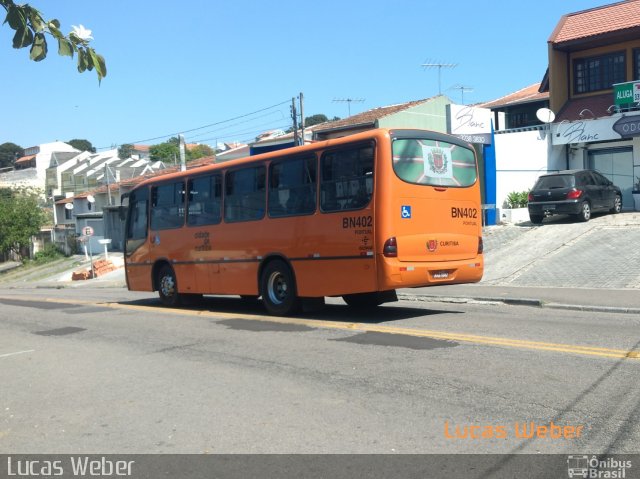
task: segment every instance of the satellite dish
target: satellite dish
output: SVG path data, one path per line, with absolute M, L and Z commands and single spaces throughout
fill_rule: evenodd
M 86 198 L 89 203 L 94 203 L 95 201 L 95 199 L 93 195 L 88 195 L 87 198 Z
M 537 117 L 541 122 L 546 124 L 551 123 L 555 120 L 555 115 L 553 111 L 548 108 L 541 108 L 536 111 L 536 115 Z
M 74 207 L 73 203 L 67 203 L 66 202 L 65 207 L 67 210 L 72 210 Z

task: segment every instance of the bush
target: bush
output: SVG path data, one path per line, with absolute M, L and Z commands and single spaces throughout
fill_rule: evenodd
M 506 200 L 507 206 L 509 209 L 527 207 L 528 201 L 528 197 L 529 191 L 524 191 L 520 192 L 513 192 L 509 193 Z
M 43 250 L 37 252 L 34 256 L 34 262 L 39 263 L 46 263 L 55 260 L 64 256 L 58 249 L 54 244 L 50 243 L 45 246 Z

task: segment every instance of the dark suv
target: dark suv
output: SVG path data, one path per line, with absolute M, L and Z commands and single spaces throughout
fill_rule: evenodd
M 599 172 L 592 170 L 569 170 L 547 174 L 539 177 L 528 196 L 528 209 L 531 222 L 535 224 L 540 224 L 545 216 L 557 214 L 566 214 L 573 215 L 581 221 L 589 221 L 592 211 L 609 211 L 613 213 L 620 213 L 622 206 L 622 197 L 621 190 Z

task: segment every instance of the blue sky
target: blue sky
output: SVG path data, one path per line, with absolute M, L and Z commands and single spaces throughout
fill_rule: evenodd
M 613 2 L 585 0 L 541 0 L 534 2 L 495 0 L 489 2 L 418 0 L 328 0 L 320 2 L 237 0 L 195 0 L 185 1 L 63 0 L 58 2 L 32 1 L 47 19 L 58 18 L 65 33 L 80 23 L 94 32 L 92 46 L 106 58 L 108 74 L 99 86 L 95 72 L 77 73 L 74 60 L 57 56 L 57 45 L 50 41 L 48 58 L 38 64 L 28 59 L 28 50 L 15 50 L 10 46 L 13 32 L 7 25 L 0 26 L 0 90 L 4 93 L 0 118 L 0 144 L 9 141 L 25 147 L 58 140 L 87 139 L 98 149 L 131 142 L 160 143 L 175 133 L 200 128 L 184 135 L 188 142 L 248 141 L 264 130 L 290 127 L 289 104 L 282 104 L 303 91 L 305 116 L 322 113 L 328 116 L 348 117 L 348 105 L 333 99 L 365 99 L 351 104 L 351 114 L 379 107 L 438 95 L 438 70 L 420 67 L 424 62 L 457 64 L 456 68 L 441 70 L 442 93 L 461 103 L 460 85 L 474 89 L 464 93 L 464 103 L 476 103 L 495 99 L 541 80 L 547 67 L 547 40 L 562 15 Z

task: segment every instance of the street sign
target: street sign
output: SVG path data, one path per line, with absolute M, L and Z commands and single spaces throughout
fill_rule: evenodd
M 85 236 L 93 236 L 94 232 L 93 228 L 89 226 L 85 226 L 82 230 L 82 234 Z

